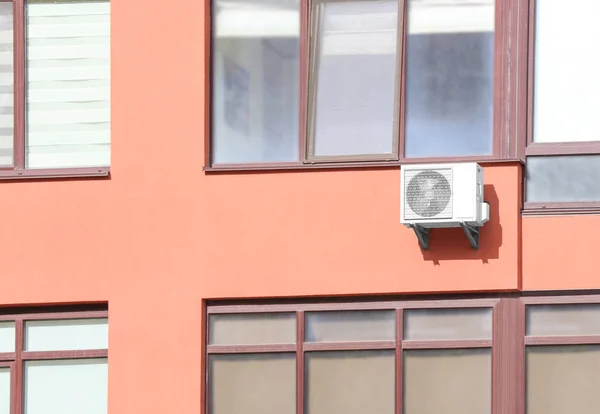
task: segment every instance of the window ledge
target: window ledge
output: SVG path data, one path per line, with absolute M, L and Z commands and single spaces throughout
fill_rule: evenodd
M 314 170 L 337 169 L 390 168 L 396 168 L 406 164 L 450 163 L 461 162 L 476 162 L 484 166 L 489 166 L 497 164 L 516 163 L 522 164 L 524 162 L 520 159 L 498 159 L 470 157 L 468 158 L 445 158 L 415 159 L 399 161 L 375 161 L 353 162 L 304 163 L 297 162 L 287 163 L 274 163 L 270 164 L 266 163 L 246 164 L 222 164 L 202 167 L 204 172 L 209 173 L 254 172 L 269 171 L 291 171 Z
M 600 215 L 600 202 L 550 202 L 546 203 L 536 202 L 525 202 L 522 212 L 522 216 L 561 216 L 584 215 Z
M 24 180 L 28 179 L 32 180 L 41 179 L 55 179 L 78 178 L 90 178 L 95 177 L 99 178 L 108 177 L 110 174 L 110 167 L 88 167 L 84 168 L 67 168 L 45 169 L 22 169 L 0 170 L 0 180 Z

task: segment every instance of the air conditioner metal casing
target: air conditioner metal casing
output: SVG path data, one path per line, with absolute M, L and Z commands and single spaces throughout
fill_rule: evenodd
M 450 163 L 446 164 L 423 164 L 405 165 L 401 167 L 400 193 L 401 195 L 400 220 L 402 224 L 408 227 L 419 226 L 425 228 L 435 228 L 460 227 L 465 224 L 476 227 L 480 227 L 489 220 L 489 206 L 484 200 L 484 175 L 483 168 L 476 163 Z M 421 217 L 411 209 L 407 199 L 407 186 L 412 178 L 420 172 L 436 171 L 449 181 L 451 191 L 449 205 L 442 212 L 431 217 Z

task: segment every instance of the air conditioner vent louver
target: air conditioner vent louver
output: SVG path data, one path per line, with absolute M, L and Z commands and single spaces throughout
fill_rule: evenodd
M 423 219 L 434 218 L 438 219 L 453 218 L 452 205 L 452 168 L 443 169 L 414 171 L 407 171 L 405 178 L 406 187 L 404 190 L 404 218 L 409 220 L 422 218 Z

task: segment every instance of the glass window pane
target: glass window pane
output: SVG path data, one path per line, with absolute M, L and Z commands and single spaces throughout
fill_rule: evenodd
M 0 367 L 0 414 L 11 414 L 11 375 L 9 367 Z
M 592 201 L 600 201 L 600 182 L 597 178 L 600 174 L 600 155 L 574 155 L 572 156 L 558 156 L 528 157 L 526 167 L 526 201 L 531 202 L 566 202 L 577 201 L 581 202 Z
M 108 321 L 105 317 L 97 319 L 46 320 L 40 321 L 29 321 L 25 323 L 25 351 L 31 351 L 83 350 L 90 349 L 108 349 Z
M 404 351 L 404 414 L 480 414 L 491 413 L 492 372 L 491 361 L 491 349 L 469 349 L 467 350 L 416 350 Z
M 406 68 L 406 142 L 405 151 L 407 157 L 457 156 L 492 154 L 494 53 L 494 0 L 408 0 Z
M 28 168 L 49 168 L 110 166 L 110 2 L 101 0 L 28 0 L 26 16 L 27 74 L 27 100 L 26 105 L 27 129 L 26 159 Z
M 0 322 L 0 353 L 5 352 L 15 352 L 15 327 L 14 322 Z
M 600 141 L 600 123 L 597 114 L 597 98 L 600 94 L 600 61 L 592 51 L 598 49 L 597 40 L 600 36 L 600 26 L 597 21 L 597 17 L 600 13 L 600 2 L 589 0 L 571 0 L 567 8 L 562 0 L 536 1 L 534 87 L 534 142 Z
M 209 344 L 214 345 L 230 345 L 245 344 L 249 345 L 258 344 L 269 344 L 296 343 L 296 317 L 294 313 L 266 313 L 262 314 L 230 314 L 210 315 L 209 340 Z
M 557 346 L 527 347 L 526 414 L 597 414 L 600 406 L 600 369 L 600 346 L 595 345 L 591 346 Z
M 212 156 L 214 163 L 240 163 L 297 161 L 299 157 L 299 0 L 286 0 L 277 2 L 265 0 L 214 0 L 213 5 L 213 29 Z
M 447 340 L 470 339 L 492 339 L 492 309 L 488 308 L 465 308 L 463 309 L 417 309 L 405 310 L 404 333 L 405 339 L 414 340 Z
M 306 352 L 305 399 L 306 414 L 393 414 L 395 406 L 395 362 L 394 351 L 354 351 L 332 352 Z
M 310 78 L 314 88 L 312 93 L 314 124 L 314 156 L 342 156 L 384 154 L 391 154 L 393 150 L 395 110 L 397 25 L 398 21 L 398 2 L 390 0 L 368 1 L 324 1 L 317 5 L 318 28 L 316 46 L 313 55 L 314 72 Z
M 296 361 L 295 354 L 239 354 L 235 355 L 209 355 L 209 394 L 208 399 L 209 405 L 208 414 L 296 414 Z
M 13 164 L 14 120 L 14 102 L 13 87 L 14 83 L 13 64 L 13 7 L 12 2 L 0 2 L 0 166 L 9 166 Z
M 395 340 L 395 311 L 359 311 L 337 312 L 311 312 L 306 314 L 305 336 L 305 340 L 309 342 L 329 342 L 352 341 Z
M 78 360 L 64 360 L 26 361 L 24 365 L 24 414 L 46 414 L 50 413 L 71 414 L 107 414 L 107 400 L 108 368 L 106 359 L 82 359 Z
M 541 336 L 562 335 L 600 335 L 600 304 L 582 304 L 578 305 L 533 305 L 527 307 L 527 335 Z

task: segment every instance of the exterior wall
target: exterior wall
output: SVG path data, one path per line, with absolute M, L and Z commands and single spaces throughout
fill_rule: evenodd
M 523 218 L 523 249 L 521 253 L 521 170 L 517 164 L 486 165 L 486 197 L 491 204 L 492 220 L 483 229 L 481 250 L 472 251 L 460 230 L 433 231 L 430 251 L 422 254 L 413 233 L 399 224 L 399 170 L 387 169 L 205 175 L 202 171 L 205 131 L 203 2 L 185 0 L 174 7 L 159 1 L 115 0 L 112 5 L 112 178 L 103 180 L 0 182 L 0 201 L 5 207 L 0 222 L 1 271 L 0 303 L 4 305 L 108 301 L 110 321 L 109 407 L 110 413 L 200 413 L 203 299 L 218 298 L 518 290 L 521 286 L 521 260 L 524 289 L 599 288 L 600 282 L 593 280 L 595 262 L 590 262 L 598 237 L 592 232 L 573 239 L 563 237 L 570 229 L 588 229 L 600 221 L 598 217 Z

